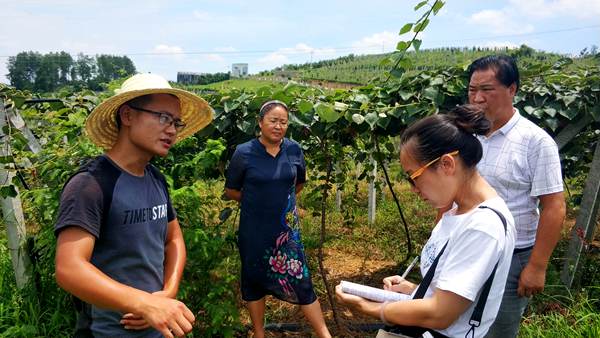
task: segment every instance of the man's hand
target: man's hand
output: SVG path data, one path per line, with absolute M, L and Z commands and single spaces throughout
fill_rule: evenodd
M 132 313 L 126 313 L 122 318 L 120 322 L 123 325 L 125 329 L 134 330 L 143 330 L 149 328 L 150 326 L 144 318 L 140 315 Z M 169 297 L 166 291 L 162 290 L 152 293 L 153 295 L 165 297 Z
M 148 295 L 144 300 L 140 308 L 140 316 L 151 326 L 162 333 L 166 338 L 173 338 L 174 336 L 181 337 L 192 330 L 192 326 L 195 320 L 193 313 L 181 302 L 170 298 L 158 295 Z
M 391 276 L 383 278 L 383 289 L 386 290 L 397 292 L 405 294 L 411 294 L 416 287 L 416 285 L 406 280 L 400 276 L 396 275 L 395 276 Z
M 538 268 L 531 264 L 527 264 L 521 273 L 519 280 L 519 283 L 517 291 L 518 295 L 522 297 L 530 297 L 543 291 L 545 283 L 546 268 Z

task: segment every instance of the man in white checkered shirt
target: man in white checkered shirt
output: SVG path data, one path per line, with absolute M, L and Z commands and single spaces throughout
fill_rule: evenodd
M 490 329 L 486 337 L 499 337 L 503 338 L 516 337 L 518 333 L 520 320 L 530 297 L 544 290 L 546 270 L 551 254 L 559 239 L 566 209 L 563 193 L 563 186 L 558 149 L 552 138 L 540 128 L 519 114 L 518 110 L 513 107 L 513 99 L 519 87 L 519 75 L 517 67 L 513 59 L 507 56 L 487 56 L 474 61 L 468 69 L 470 83 L 468 90 L 469 103 L 480 106 L 492 124 L 492 128 L 487 136 L 479 137 L 483 147 L 483 157 L 477 166 L 480 173 L 506 202 L 514 218 L 517 231 L 517 237 L 509 274 L 502 303 L 495 322 Z M 540 203 L 541 211 L 537 208 Z

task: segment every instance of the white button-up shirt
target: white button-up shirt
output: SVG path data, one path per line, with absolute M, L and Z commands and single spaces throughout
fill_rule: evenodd
M 557 145 L 551 137 L 539 127 L 519 114 L 515 108 L 515 114 L 503 127 L 497 130 L 488 137 L 484 136 L 478 136 L 483 148 L 483 157 L 477 166 L 479 172 L 490 184 L 505 201 L 514 218 L 517 234 L 515 248 L 523 248 L 531 246 L 535 243 L 539 214 L 538 206 L 539 202 L 538 196 L 563 191 L 563 185 L 560 162 Z

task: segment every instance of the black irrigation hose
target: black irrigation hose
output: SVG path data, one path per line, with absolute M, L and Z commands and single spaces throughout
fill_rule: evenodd
M 303 324 L 295 323 L 269 323 L 264 326 L 265 331 L 280 332 L 299 332 L 310 331 L 311 327 L 307 325 Z M 374 332 L 384 327 L 383 323 L 348 323 L 344 325 L 349 331 L 366 332 Z M 247 327 L 248 332 L 252 330 L 252 327 Z
M 408 225 L 405 219 L 403 211 L 401 207 L 398 199 L 394 191 L 385 166 L 381 159 L 378 161 L 384 173 L 385 179 L 391 193 L 393 197 L 399 212 L 402 221 L 405 229 L 408 249 L 408 253 L 407 257 L 412 256 L 412 244 L 408 227 Z M 377 135 L 373 135 L 374 137 L 374 141 L 377 152 L 381 153 Z

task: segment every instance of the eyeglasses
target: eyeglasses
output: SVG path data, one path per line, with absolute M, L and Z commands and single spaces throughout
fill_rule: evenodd
M 267 120 L 269 124 L 275 125 L 280 124 L 278 125 L 282 128 L 287 128 L 288 124 L 288 121 L 276 120 Z
M 415 179 L 422 175 L 425 170 L 433 164 L 439 160 L 445 155 L 453 156 L 458 154 L 460 152 L 457 150 L 452 152 L 451 152 L 440 156 L 429 162 L 415 171 L 407 178 L 409 183 L 413 186 L 415 186 Z
M 152 114 L 158 117 L 159 121 L 159 125 L 160 124 L 164 126 L 169 126 L 174 125 L 175 128 L 178 132 L 185 128 L 186 124 L 187 123 L 185 123 L 179 119 L 174 119 L 171 115 L 167 113 L 150 110 L 133 106 L 129 106 L 133 109 Z

